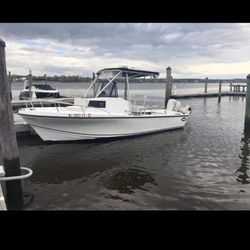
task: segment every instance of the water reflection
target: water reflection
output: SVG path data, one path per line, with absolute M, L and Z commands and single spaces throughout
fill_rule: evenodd
M 147 184 L 152 184 L 156 186 L 157 186 L 157 184 L 152 174 L 144 170 L 137 169 L 133 168 L 124 168 L 126 169 L 115 170 L 115 172 L 110 175 L 104 176 L 101 179 L 102 183 L 104 187 L 110 190 L 117 190 L 121 193 L 128 194 L 134 193 L 137 189 L 143 190 L 147 190 L 146 185 Z
M 29 147 L 42 145 L 46 145 L 46 142 L 41 139 L 38 135 L 32 135 L 29 133 L 23 133 L 25 134 L 17 135 L 17 141 L 18 147 Z
M 237 169 L 236 173 L 240 173 L 237 178 L 236 180 L 242 184 L 250 184 L 248 172 L 249 168 L 249 164 L 250 148 L 249 149 L 250 143 L 250 123 L 246 121 L 245 120 L 245 125 L 244 129 L 243 136 L 241 139 L 241 153 L 239 156 L 239 157 L 241 160 L 241 164 L 240 168 Z
M 183 105 L 190 104 L 193 111 L 188 122 L 183 130 L 169 131 L 145 136 L 120 139 L 105 142 L 53 143 L 44 143 L 38 139 L 36 144 L 32 145 L 32 139 L 25 142 L 19 140 L 19 147 L 22 164 L 33 169 L 33 176 L 24 182 L 24 192 L 34 194 L 34 199 L 27 209 L 54 209 L 58 208 L 71 209 L 144 209 L 156 208 L 163 209 L 184 209 L 188 208 L 197 209 L 237 209 L 248 206 L 249 200 L 247 194 L 237 196 L 235 200 L 233 195 L 239 191 L 239 186 L 250 183 L 250 143 L 250 134 L 247 129 L 243 132 L 244 107 L 240 101 L 224 97 L 218 108 L 217 98 L 192 99 L 182 100 Z M 250 187 L 250 185 L 244 185 L 244 189 Z
M 235 101 L 239 102 L 241 99 L 241 102 L 244 102 L 245 100 L 245 96 L 229 96 L 229 101 Z
M 42 150 L 40 152 L 31 162 L 30 166 L 34 171 L 34 173 L 30 179 L 33 183 L 40 183 L 55 184 L 66 183 L 74 180 L 78 180 L 85 181 L 89 178 L 99 174 L 108 169 L 119 165 L 119 161 L 116 159 L 111 157 L 110 159 L 106 157 L 93 157 L 95 151 L 98 153 L 99 149 L 98 145 L 94 144 L 82 144 L 74 145 L 67 144 L 63 145 L 54 145 L 48 146 Z M 73 146 L 74 150 L 71 150 Z
M 245 99 L 245 96 L 229 96 L 229 101 L 240 101 L 240 99 L 242 103 Z

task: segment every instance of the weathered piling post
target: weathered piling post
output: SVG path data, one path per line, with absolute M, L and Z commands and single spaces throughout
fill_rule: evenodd
M 29 97 L 32 98 L 32 94 L 31 90 L 32 86 L 32 74 L 30 69 L 28 77 L 29 89 Z
M 246 101 L 245 116 L 245 131 L 247 128 L 250 132 L 250 74 L 248 74 L 247 78 L 247 82 L 246 97 Z
M 5 55 L 5 42 L 0 39 L 0 121 L 0 142 L 3 161 L 4 168 L 6 175 L 6 177 L 11 176 L 19 176 L 21 173 L 19 157 L 15 131 L 14 126 L 13 116 L 11 103 L 10 96 L 10 86 L 7 79 L 7 75 Z M 23 205 L 23 201 L 21 180 L 15 180 L 11 181 L 6 181 L 6 198 L 7 208 L 11 210 L 16 209 L 22 209 Z
M 204 93 L 207 93 L 207 87 L 208 81 L 208 77 L 206 77 L 205 80 L 205 86 Z
M 44 76 L 45 86 L 47 83 L 47 77 L 45 73 Z
M 221 93 L 222 81 L 219 81 L 219 87 L 218 98 L 218 102 L 221 102 Z
M 172 85 L 171 82 L 172 84 L 171 70 L 170 65 L 168 68 L 167 66 L 166 73 L 166 80 L 165 95 L 165 102 L 164 106 L 166 109 L 168 101 L 170 98 L 172 92 L 171 85 Z

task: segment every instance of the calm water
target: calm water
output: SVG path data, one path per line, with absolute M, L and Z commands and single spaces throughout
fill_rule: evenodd
M 183 105 L 190 104 L 193 110 L 184 129 L 122 139 L 86 142 L 46 143 L 36 136 L 18 139 L 20 157 L 22 165 L 31 168 L 34 172 L 33 176 L 24 182 L 23 190 L 28 201 L 32 196 L 33 200 L 25 209 L 165 209 L 250 209 L 249 160 L 250 155 L 249 142 L 249 137 L 243 133 L 244 127 L 245 97 L 223 97 L 219 105 L 216 98 L 198 98 L 181 100 Z M 150 85 L 144 84 L 139 93 L 143 95 L 150 90 Z M 163 102 L 162 98 L 156 95 L 155 96 L 159 103 Z M 159 83 L 155 88 L 155 93 L 162 87 Z M 195 85 L 190 85 L 196 92 L 200 89 Z
M 136 95 L 137 96 L 141 96 L 145 95 L 159 97 L 164 97 L 164 93 L 165 85 L 164 83 L 134 83 L 130 84 L 131 94 L 132 96 Z M 89 86 L 89 83 L 85 82 L 86 83 L 65 83 L 53 82 L 49 84 L 54 88 L 58 88 L 61 95 L 72 96 L 81 96 Z M 176 94 L 185 94 L 200 93 L 204 93 L 204 83 L 176 83 Z M 18 99 L 20 92 L 23 88 L 23 83 L 18 83 L 14 82 L 12 85 L 12 93 L 13 99 Z M 218 92 L 218 83 L 208 83 L 208 92 L 213 93 Z M 222 91 L 229 91 L 229 83 L 222 83 Z M 123 89 L 123 84 L 119 85 L 119 89 Z

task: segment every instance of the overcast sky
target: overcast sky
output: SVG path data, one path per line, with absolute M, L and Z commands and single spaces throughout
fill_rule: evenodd
M 34 75 L 62 75 L 71 75 L 92 76 L 92 73 L 106 67 L 117 67 L 126 65 L 132 67 L 160 72 L 160 77 L 165 77 L 165 70 L 168 65 L 172 68 L 173 77 L 178 78 L 203 78 L 207 76 L 211 78 L 232 78 L 236 77 L 245 78 L 250 72 L 250 24 L 228 23 L 152 23 L 76 23 L 61 24 L 41 23 L 31 23 L 27 24 L 13 23 L 0 23 L 0 38 L 6 42 L 6 58 L 8 70 L 16 74 L 27 74 L 30 68 Z

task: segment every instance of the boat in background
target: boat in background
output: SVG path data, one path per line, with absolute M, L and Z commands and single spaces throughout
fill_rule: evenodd
M 24 80 L 24 85 L 23 89 L 20 94 L 19 97 L 20 100 L 26 99 L 30 99 L 47 98 L 60 98 L 60 94 L 58 89 L 55 89 L 50 86 L 51 85 L 45 84 L 37 84 L 39 83 L 32 84 L 31 91 L 31 96 L 30 98 L 29 91 L 29 85 L 27 80 Z
M 130 100 L 129 78 L 138 77 L 158 77 L 160 73 L 156 72 L 134 69 L 124 67 L 122 68 L 106 68 L 97 72 L 96 77 L 90 85 L 83 97 L 74 99 L 74 104 L 67 103 L 68 106 L 61 107 L 59 102 L 56 101 L 59 106 L 53 107 L 35 107 L 19 109 L 19 113 L 23 118 L 36 132 L 44 141 L 62 141 L 81 140 L 102 138 L 123 137 L 150 133 L 179 128 L 183 128 L 191 111 L 190 105 L 182 107 L 179 101 L 172 99 L 169 100 L 166 108 L 147 106 L 145 100 L 142 106 Z M 124 92 L 123 96 L 118 96 L 118 81 L 124 85 Z

